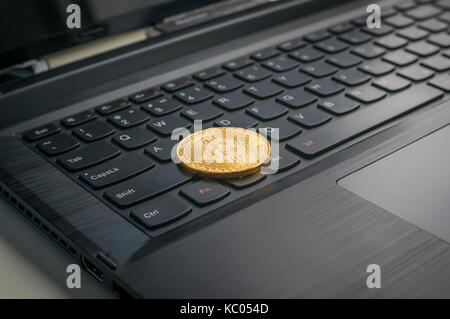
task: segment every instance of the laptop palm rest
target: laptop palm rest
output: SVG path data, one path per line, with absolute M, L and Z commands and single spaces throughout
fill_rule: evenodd
M 433 234 L 450 243 L 450 124 L 431 134 L 339 180 L 338 185 L 413 224 Z

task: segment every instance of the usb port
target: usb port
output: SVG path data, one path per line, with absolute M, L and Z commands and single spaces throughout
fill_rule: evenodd
M 104 281 L 104 275 L 102 271 L 101 271 L 93 264 L 87 259 L 83 256 L 82 255 L 81 260 L 83 265 L 86 270 L 99 281 L 102 282 Z

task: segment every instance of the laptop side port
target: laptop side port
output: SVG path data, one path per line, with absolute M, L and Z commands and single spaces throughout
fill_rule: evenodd
M 81 260 L 82 264 L 87 271 L 94 277 L 98 280 L 98 281 L 103 282 L 105 278 L 103 272 L 96 267 L 96 266 L 83 256 L 81 256 Z

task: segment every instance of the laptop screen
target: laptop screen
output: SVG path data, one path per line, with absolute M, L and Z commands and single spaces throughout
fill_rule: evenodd
M 75 45 L 83 43 L 109 35 L 151 25 L 160 22 L 165 18 L 206 5 L 219 0 L 84 0 L 41 0 L 37 1 L 21 0 L 1 0 L 0 5 L 0 69 Z M 80 28 L 69 28 L 69 25 L 77 22 L 76 11 L 80 12 Z M 74 8 L 74 4 L 79 8 Z

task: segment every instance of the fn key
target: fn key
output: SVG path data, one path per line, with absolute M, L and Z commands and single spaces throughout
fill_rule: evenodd
M 180 194 L 182 195 L 195 204 L 199 206 L 205 206 L 213 203 L 229 195 L 230 191 L 225 187 L 220 184 L 210 181 L 202 181 L 189 185 L 181 189 Z

